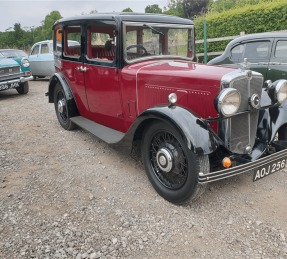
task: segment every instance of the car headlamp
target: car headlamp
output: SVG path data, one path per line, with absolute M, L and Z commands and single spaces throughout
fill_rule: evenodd
M 226 88 L 220 92 L 216 100 L 215 105 L 218 112 L 222 115 L 226 117 L 230 117 L 231 116 L 237 112 L 240 106 L 241 102 L 241 96 L 239 92 L 236 89 L 232 88 Z
M 22 67 L 23 66 L 24 67 L 28 67 L 30 65 L 28 59 L 24 58 L 21 60 Z
M 271 85 L 268 90 L 268 94 L 270 97 L 273 103 L 278 103 L 282 104 L 283 102 L 287 100 L 287 80 L 278 80 Z
M 171 105 L 175 105 L 175 104 L 177 101 L 177 95 L 175 93 L 171 93 L 170 95 L 169 93 L 168 100 L 170 104 Z

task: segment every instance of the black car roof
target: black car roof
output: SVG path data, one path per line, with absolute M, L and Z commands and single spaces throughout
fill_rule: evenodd
M 109 20 L 126 21 L 145 22 L 164 23 L 181 24 L 192 25 L 194 24 L 192 20 L 181 18 L 179 17 L 160 14 L 140 13 L 130 13 L 124 12 L 126 13 L 100 13 L 78 16 L 76 16 L 67 18 L 63 18 L 57 21 L 54 25 L 54 26 L 60 23 L 73 22 L 82 22 L 92 20 Z
M 233 44 L 236 43 L 254 39 L 254 40 L 259 39 L 279 38 L 287 38 L 287 32 L 265 32 L 267 33 L 262 33 L 250 34 L 236 38 L 229 43 L 231 43 L 232 41 Z

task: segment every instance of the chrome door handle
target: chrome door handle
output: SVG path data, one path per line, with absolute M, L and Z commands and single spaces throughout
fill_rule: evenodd
M 75 69 L 82 72 L 86 72 L 87 70 L 87 68 L 83 66 L 79 66 L 81 67 L 76 67 Z

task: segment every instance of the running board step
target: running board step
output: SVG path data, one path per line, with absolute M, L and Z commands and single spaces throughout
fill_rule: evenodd
M 80 127 L 86 130 L 105 142 L 109 144 L 113 144 L 119 142 L 125 135 L 125 134 L 121 132 L 102 125 L 94 122 L 88 119 L 81 116 L 78 116 L 70 118 L 71 121 Z

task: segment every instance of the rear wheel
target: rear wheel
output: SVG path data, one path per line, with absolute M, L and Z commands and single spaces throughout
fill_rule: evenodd
M 146 131 L 143 138 L 142 147 L 142 153 L 143 163 L 147 174 L 153 186 L 162 197 L 173 203 L 179 204 L 192 200 L 200 196 L 204 191 L 206 187 L 206 184 L 198 184 L 198 173 L 201 172 L 205 173 L 209 172 L 209 164 L 208 155 L 200 156 L 192 152 L 188 147 L 176 128 L 169 123 L 157 122 L 151 125 Z
M 21 95 L 26 94 L 29 92 L 29 86 L 28 82 L 22 82 L 24 83 L 20 83 L 19 87 L 16 88 L 17 92 Z
M 59 122 L 63 128 L 67 130 L 71 130 L 75 128 L 75 124 L 69 119 L 71 118 L 69 109 L 68 108 L 67 100 L 63 89 L 61 85 L 59 84 L 58 83 L 55 87 L 54 94 L 54 104 L 57 117 Z

